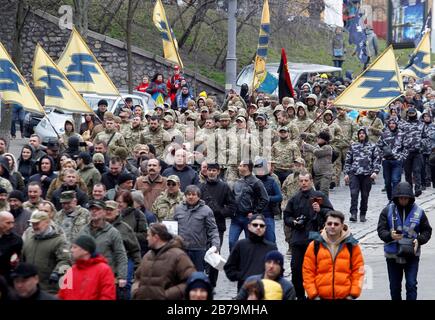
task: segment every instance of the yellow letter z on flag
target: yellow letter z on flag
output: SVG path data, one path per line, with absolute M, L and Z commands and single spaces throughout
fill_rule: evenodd
M 268 47 L 270 30 L 270 22 L 269 7 L 268 0 L 265 0 L 263 6 L 261 23 L 258 43 L 256 56 L 254 64 L 254 71 L 252 87 L 253 91 L 264 81 L 267 75 L 266 67 L 266 63 Z
M 408 64 L 402 72 L 402 76 L 412 77 L 416 79 L 423 78 L 429 75 L 431 71 L 431 65 L 430 42 L 430 30 L 427 30 L 417 47 L 413 53 Z
M 21 105 L 25 110 L 43 114 L 45 113 L 43 108 L 23 77 L 20 73 L 2 44 L 0 42 L 0 96 L 2 101 L 7 104 L 14 104 Z
M 366 70 L 353 81 L 351 85 L 338 96 L 334 102 L 335 106 L 342 106 L 353 109 L 368 110 L 376 110 L 381 109 L 388 105 L 393 100 L 402 95 L 403 89 L 403 85 L 392 46 L 389 46 Z
M 153 12 L 153 21 L 156 27 L 159 31 L 162 39 L 163 44 L 164 58 L 173 62 L 179 65 L 182 70 L 183 68 L 183 64 L 180 57 L 178 50 L 178 44 L 174 34 L 167 20 L 164 8 L 161 0 L 157 0 Z
M 58 67 L 40 45 L 37 44 L 34 55 L 33 70 L 33 79 L 35 87 L 41 88 L 45 88 L 45 106 L 53 107 L 68 111 L 79 113 L 93 113 L 93 111 L 78 92 L 74 88 L 65 75 Z
M 113 95 L 120 96 L 119 92 L 89 48 L 77 30 L 73 28 L 69 41 L 57 64 L 66 75 L 68 79 L 79 93 L 93 93 L 107 95 Z

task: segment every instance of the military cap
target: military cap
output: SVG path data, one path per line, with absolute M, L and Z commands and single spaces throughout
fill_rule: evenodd
M 61 193 L 60 198 L 60 203 L 66 203 L 71 202 L 75 197 L 76 199 L 76 192 L 74 191 L 65 191 Z

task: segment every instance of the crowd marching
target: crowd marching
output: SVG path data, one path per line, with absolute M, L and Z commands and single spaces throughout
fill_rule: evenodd
M 255 92 L 252 96 L 244 85 L 240 93 L 231 90 L 222 103 L 203 91 L 195 98 L 180 68 L 176 67 L 167 82 L 161 73 L 145 77 L 135 90 L 163 96 L 163 102 L 150 111 L 126 98 L 124 106 L 113 113 L 107 110 L 108 102 L 100 99 L 96 114 L 86 114 L 80 128 L 76 128 L 73 120 L 66 120 L 61 138 L 43 145 L 39 135 L 32 135 L 17 157 L 7 151 L 6 139 L 0 138 L 0 299 L 21 300 L 38 299 L 43 300 L 214 299 L 219 271 L 204 261 L 206 251 L 219 253 L 223 245 L 229 245 L 230 253 L 221 273 L 237 284 L 238 292 L 236 299 L 355 299 L 360 296 L 364 277 L 364 261 L 362 251 L 351 231 L 352 223 L 365 223 L 371 186 L 383 169 L 386 208 L 379 215 L 378 234 L 384 242 L 392 299 L 401 299 L 401 286 L 403 271 L 406 276 L 407 299 L 417 299 L 417 273 L 421 246 L 429 241 L 432 231 L 424 211 L 414 201 L 427 188 L 435 187 L 435 92 L 429 84 L 419 85 L 410 77 L 404 97 L 398 98 L 383 110 L 361 113 L 356 117 L 344 107 L 334 105 L 334 100 L 353 80 L 346 78 L 333 78 L 325 74 L 314 75 L 296 91 L 296 97 L 283 97 Z M 343 184 L 350 186 L 351 212 L 344 214 L 328 199 L 329 191 Z M 284 231 L 289 252 L 277 252 L 276 235 Z M 284 257 L 291 254 L 291 281 L 284 278 Z M 275 219 L 284 219 L 285 230 L 275 229 Z M 229 219 L 228 243 L 222 243 Z M 406 182 L 400 182 L 403 170 Z

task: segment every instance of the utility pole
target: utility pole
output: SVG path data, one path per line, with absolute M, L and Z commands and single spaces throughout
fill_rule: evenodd
M 228 0 L 228 43 L 227 47 L 228 47 L 226 62 L 226 80 L 225 89 L 227 93 L 231 89 L 235 89 L 236 79 L 237 64 L 236 51 L 236 46 L 237 24 L 237 0 Z

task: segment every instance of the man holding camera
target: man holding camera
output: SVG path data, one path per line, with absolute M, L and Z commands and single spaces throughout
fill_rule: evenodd
M 386 206 L 381 213 L 379 218 L 377 230 L 379 238 L 385 242 L 384 247 L 384 251 L 387 263 L 388 273 L 390 285 L 390 292 L 392 300 L 402 300 L 401 294 L 403 273 L 405 274 L 406 284 L 406 300 L 417 300 L 417 277 L 420 253 L 421 253 L 420 246 L 427 243 L 431 239 L 432 229 L 424 210 L 415 203 L 415 197 L 411 185 L 407 182 L 401 182 L 395 188 L 393 194 L 393 201 Z
M 309 233 L 313 231 L 317 232 L 322 229 L 325 219 L 326 213 L 334 209 L 328 198 L 322 192 L 313 190 L 313 179 L 311 175 L 308 171 L 302 171 L 299 175 L 299 186 L 300 190 L 289 200 L 284 211 L 284 221 L 286 225 L 292 229 L 292 234 L 290 242 L 292 253 L 291 267 L 292 271 L 292 282 L 295 287 L 297 299 L 302 300 L 306 298 L 303 283 L 302 272 L 302 268 L 305 252 L 310 241 L 309 237 Z

